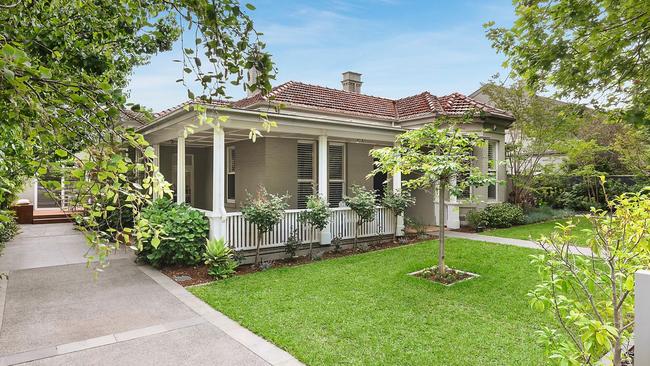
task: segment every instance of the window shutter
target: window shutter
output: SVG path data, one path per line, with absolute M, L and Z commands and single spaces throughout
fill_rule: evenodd
M 328 152 L 328 158 L 329 160 L 328 165 L 329 180 L 335 179 L 340 180 L 344 179 L 343 175 L 344 173 L 344 166 L 343 168 L 344 160 L 344 145 L 329 145 Z
M 328 201 L 330 206 L 337 207 L 342 200 L 345 193 L 345 145 L 341 144 L 330 144 L 328 147 L 328 173 L 329 177 L 328 192 Z
M 301 209 L 306 207 L 307 199 L 308 196 L 314 193 L 314 142 L 297 142 L 297 195 L 296 193 L 297 207 Z
M 488 144 L 488 153 L 487 151 L 488 165 L 489 169 L 494 169 L 496 162 L 496 142 L 494 141 L 489 141 Z
M 313 172 L 314 172 L 313 161 L 314 163 L 313 157 L 314 143 L 304 143 L 300 142 L 297 144 L 298 170 L 297 175 L 299 179 L 305 179 L 312 180 L 314 175 Z

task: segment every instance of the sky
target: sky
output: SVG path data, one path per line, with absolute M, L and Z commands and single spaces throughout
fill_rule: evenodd
M 468 95 L 497 73 L 505 73 L 501 66 L 505 58 L 495 52 L 485 36 L 484 22 L 495 21 L 497 25 L 510 26 L 514 20 L 514 12 L 511 0 L 329 0 L 307 1 L 269 0 L 247 0 L 257 7 L 250 14 L 257 30 L 261 32 L 278 70 L 273 86 L 291 80 L 341 89 L 341 73 L 347 71 L 362 72 L 362 93 L 395 99 L 429 91 L 435 95 L 445 95 L 455 91 Z M 182 57 L 179 41 L 172 51 L 155 55 L 149 64 L 138 67 L 130 78 L 130 101 L 158 111 L 177 105 L 187 99 L 186 89 L 175 81 L 182 72 L 180 64 L 171 61 Z M 232 87 L 228 92 L 235 100 L 245 96 L 242 87 Z

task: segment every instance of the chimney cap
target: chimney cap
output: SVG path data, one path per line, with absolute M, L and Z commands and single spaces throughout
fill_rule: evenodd
M 347 71 L 342 73 L 344 81 L 345 80 L 352 80 L 356 81 L 361 82 L 361 78 L 362 74 L 357 72 L 349 71 Z

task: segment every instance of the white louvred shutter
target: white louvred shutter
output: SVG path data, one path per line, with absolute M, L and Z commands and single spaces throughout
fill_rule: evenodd
M 330 144 L 328 148 L 328 173 L 329 177 L 328 198 L 330 206 L 337 207 L 342 200 L 345 193 L 345 145 L 341 144 Z
M 305 208 L 308 196 L 313 194 L 314 190 L 314 142 L 298 142 L 297 147 L 297 192 L 296 196 L 298 208 Z

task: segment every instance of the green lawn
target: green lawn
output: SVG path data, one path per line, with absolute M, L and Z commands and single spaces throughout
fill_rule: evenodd
M 549 236 L 555 229 L 557 223 L 565 224 L 570 218 L 558 219 L 539 223 L 515 226 L 510 228 L 488 230 L 481 234 L 493 236 L 529 240 L 537 240 L 543 235 Z M 588 238 L 588 234 L 583 232 L 582 229 L 587 229 L 591 228 L 589 222 L 585 217 L 577 216 L 571 219 L 576 226 L 573 230 L 576 245 L 584 246 Z
M 429 242 L 313 263 L 301 266 L 274 269 L 191 288 L 191 292 L 244 326 L 286 350 L 305 363 L 312 365 L 544 365 L 543 350 L 536 344 L 534 331 L 549 319 L 529 308 L 526 294 L 537 282 L 536 270 L 529 265 L 530 256 L 535 250 L 452 238 L 448 240 L 447 261 L 452 267 L 480 274 L 480 277 L 448 287 L 406 274 L 435 264 L 437 242 Z

